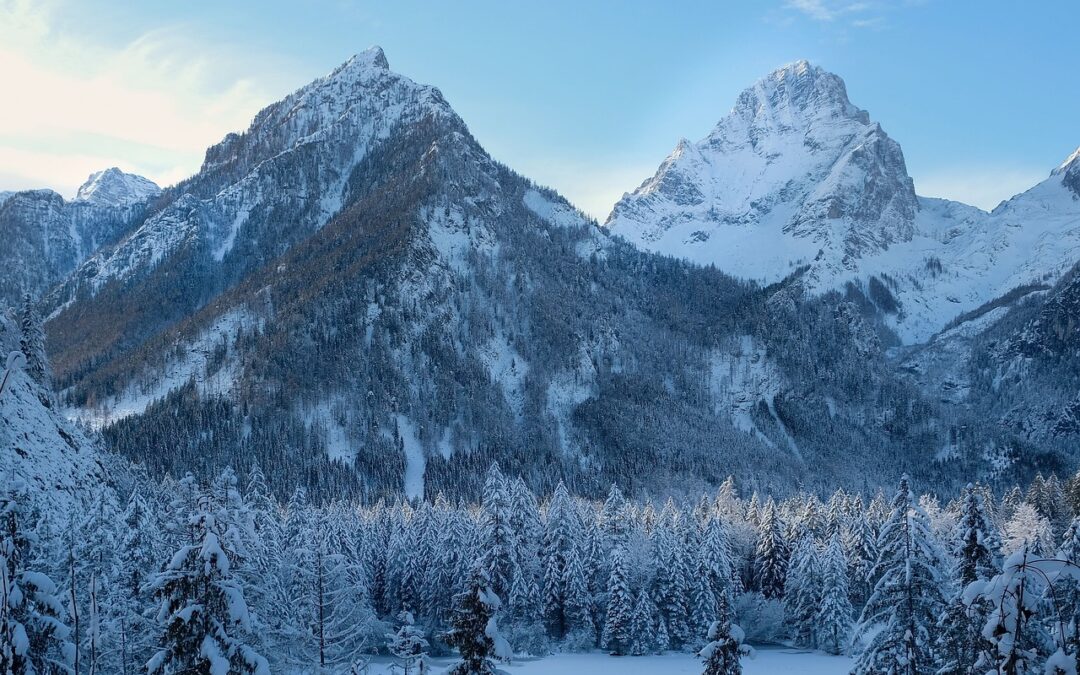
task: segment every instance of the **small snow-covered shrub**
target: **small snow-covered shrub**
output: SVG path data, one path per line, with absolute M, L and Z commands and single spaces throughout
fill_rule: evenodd
M 778 642 L 786 636 L 784 621 L 785 615 L 782 601 L 775 599 L 767 599 L 759 592 L 747 592 L 737 596 L 734 603 L 735 616 L 738 623 L 745 633 L 745 639 L 749 642 Z

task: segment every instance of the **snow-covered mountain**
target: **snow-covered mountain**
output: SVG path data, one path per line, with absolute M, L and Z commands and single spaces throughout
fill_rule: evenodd
M 608 228 L 646 249 L 715 265 L 737 276 L 773 282 L 788 275 L 801 265 L 812 264 L 816 275 L 832 279 L 856 269 L 858 260 L 912 237 L 918 204 L 899 146 L 865 112 L 850 103 L 842 79 L 801 60 L 773 72 L 739 95 L 734 109 L 698 144 L 683 139 L 650 180 L 618 202 L 607 221 Z
M 147 208 L 147 201 L 159 193 L 157 186 L 145 179 L 111 169 L 93 174 L 80 190 L 78 199 L 67 201 L 50 189 L 0 193 L 0 239 L 5 243 L 0 249 L 0 309 L 16 305 L 24 292 L 39 297 L 55 284 L 64 279 L 82 262 L 104 245 L 114 241 L 143 216 Z
M 200 173 L 164 192 L 147 215 L 116 243 L 91 256 L 48 300 L 50 343 L 57 380 L 72 414 L 102 426 L 113 448 L 144 458 L 155 471 L 260 463 L 281 490 L 300 481 L 322 493 L 472 493 L 492 459 L 541 488 L 561 478 L 579 492 L 602 492 L 613 479 L 633 490 L 715 482 L 733 471 L 758 484 L 794 485 L 811 462 L 821 470 L 814 480 L 860 483 L 924 465 L 936 431 L 927 421 L 874 412 L 874 392 L 888 385 L 890 402 L 920 396 L 913 387 L 891 385 L 875 326 L 856 306 L 837 298 L 808 299 L 795 287 L 764 289 L 705 268 L 646 254 L 607 234 L 555 193 L 537 187 L 489 157 L 437 90 L 392 72 L 382 51 L 374 48 L 260 112 L 246 133 L 230 135 L 209 150 Z M 845 386 L 856 386 L 868 399 L 842 406 Z M 859 453 L 836 453 L 837 439 L 849 439 Z M 829 378 L 809 376 L 827 362 Z M 900 405 L 925 415 L 926 405 Z
M 653 177 L 615 204 L 606 227 L 644 249 L 716 266 L 738 277 L 773 282 L 799 271 L 807 288 L 815 293 L 842 288 L 851 281 L 864 289 L 886 314 L 904 343 L 923 342 L 957 316 L 1023 285 L 1052 282 L 1071 266 L 1080 253 L 1080 206 L 1075 187 L 1079 181 L 1075 155 L 1041 184 L 989 213 L 947 200 L 917 198 L 900 148 L 865 112 L 850 103 L 842 79 L 802 60 L 771 73 L 740 95 L 733 110 L 698 144 L 682 140 Z
M 92 174 L 78 190 L 74 201 L 83 201 L 105 206 L 127 206 L 135 203 L 147 201 L 161 193 L 161 188 L 152 181 L 141 176 L 124 172 L 115 166 Z

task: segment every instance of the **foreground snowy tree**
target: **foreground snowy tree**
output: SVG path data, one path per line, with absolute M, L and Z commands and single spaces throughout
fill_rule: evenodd
M 626 554 L 621 546 L 616 548 L 612 556 L 611 569 L 608 586 L 608 602 L 607 615 L 603 632 L 603 647 L 614 655 L 623 655 L 631 653 L 633 638 L 633 600 L 629 587 L 626 565 Z
M 1049 638 L 1040 622 L 1048 576 L 1041 563 L 1045 560 L 1033 553 L 1029 545 L 1024 544 L 1005 561 L 1002 571 L 990 580 L 973 582 L 965 590 L 965 601 L 970 605 L 987 601 L 991 606 L 988 617 L 982 631 L 985 646 L 976 663 L 977 672 L 1002 673 L 1008 675 L 1028 675 L 1041 671 L 1045 660 L 1051 651 Z
M 768 599 L 783 597 L 789 559 L 788 545 L 783 536 L 782 524 L 777 514 L 774 502 L 770 499 L 766 504 L 762 515 L 754 561 L 755 587 Z
M 448 675 L 493 675 L 497 672 L 491 659 L 509 660 L 512 656 L 510 645 L 500 634 L 496 622 L 496 615 L 502 603 L 492 590 L 483 566 L 478 564 L 473 566 L 466 590 L 457 597 L 451 629 L 445 636 L 446 642 L 459 650 L 461 661 L 448 671 Z
M 841 654 L 846 650 L 853 617 L 853 612 L 849 600 L 849 592 L 847 576 L 847 560 L 838 535 L 834 533 L 825 551 L 820 570 L 821 588 L 820 602 L 816 609 L 814 633 L 817 647 L 831 654 Z
M 407 675 L 411 672 L 425 673 L 427 667 L 426 662 L 428 642 L 423 636 L 422 631 L 416 627 L 413 615 L 407 611 L 402 611 L 398 617 L 399 627 L 397 631 L 387 636 L 389 640 L 387 647 L 390 653 L 399 661 L 398 665 L 402 671 L 403 675 Z
M 962 495 L 958 528 L 957 555 L 952 576 L 952 585 L 956 589 L 938 623 L 937 654 L 939 675 L 973 674 L 979 672 L 976 666 L 983 640 L 981 633 L 989 612 L 988 603 L 982 600 L 965 603 L 964 592 L 971 583 L 988 580 L 996 571 L 998 543 L 992 525 L 986 515 L 982 495 L 969 484 Z
M 729 608 L 726 597 L 718 601 L 717 619 L 711 623 L 707 636 L 707 643 L 698 654 L 704 662 L 704 675 L 742 675 L 741 659 L 742 655 L 752 655 L 752 650 L 743 644 L 743 632 L 738 626 L 731 623 Z
M 196 541 L 182 546 L 163 570 L 150 583 L 149 588 L 160 603 L 157 618 L 163 629 L 159 650 L 147 664 L 148 673 L 167 675 L 185 673 L 200 673 L 208 675 L 223 675 L 227 673 L 252 673 L 256 675 L 270 675 L 268 662 L 241 639 L 252 626 L 241 584 L 232 576 L 233 554 L 227 547 L 235 535 L 220 519 L 212 502 L 204 496 L 201 510 L 190 517 Z
M 64 622 L 65 614 L 56 586 L 48 576 L 28 566 L 35 537 L 30 527 L 25 486 L 19 480 L 0 486 L 0 673 L 7 675 L 34 675 L 38 673 L 67 672 L 74 657 L 74 645 L 69 642 L 70 630 Z
M 929 675 L 936 672 L 932 652 L 932 635 L 937 619 L 945 605 L 942 589 L 940 548 L 932 535 L 927 517 L 917 503 L 910 489 L 908 478 L 903 476 L 892 504 L 892 512 L 880 532 L 878 543 L 879 554 L 874 571 L 878 581 L 855 630 L 861 649 L 852 675 L 871 675 L 879 673 L 906 673 L 910 675 Z

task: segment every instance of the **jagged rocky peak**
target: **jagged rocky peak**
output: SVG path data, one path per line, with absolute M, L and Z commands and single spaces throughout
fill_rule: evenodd
M 851 104 L 848 98 L 845 83 L 840 77 L 804 60 L 800 60 L 777 69 L 740 94 L 731 115 L 720 124 L 718 131 L 724 127 L 724 123 L 735 118 L 763 126 L 781 129 L 788 125 L 796 126 L 800 122 L 824 116 L 848 117 L 865 125 L 871 124 L 868 113 Z
M 78 189 L 75 200 L 105 206 L 126 206 L 147 200 L 161 193 L 161 188 L 154 182 L 141 176 L 125 172 L 116 167 L 112 167 L 91 174 L 86 182 Z
M 1053 173 L 1053 175 L 1062 175 L 1061 182 L 1075 194 L 1077 198 L 1080 198 L 1080 148 L 1077 148 Z
M 207 149 L 203 172 L 238 162 L 240 167 L 250 167 L 280 152 L 311 142 L 328 140 L 352 145 L 361 156 L 371 142 L 386 138 L 400 121 L 415 121 L 429 114 L 451 118 L 456 116 L 437 88 L 417 83 L 391 70 L 383 49 L 375 46 L 353 56 L 328 74 L 309 83 L 283 99 L 268 106 L 257 114 L 246 132 L 229 134 L 221 142 Z
M 894 242 L 910 240 L 919 206 L 901 149 L 867 114 L 849 101 L 843 79 L 803 60 L 777 69 L 741 93 L 730 113 L 698 144 L 681 141 L 652 177 L 617 203 L 607 221 L 608 227 L 645 249 L 716 265 L 739 277 L 773 280 L 784 277 L 799 266 L 812 263 L 827 278 L 852 270 L 855 260 L 888 248 Z

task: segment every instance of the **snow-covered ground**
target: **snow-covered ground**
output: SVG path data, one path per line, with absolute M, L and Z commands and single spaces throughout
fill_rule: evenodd
M 625 657 L 613 657 L 599 652 L 580 654 L 557 654 L 541 659 L 523 660 L 501 665 L 501 669 L 510 675 L 697 675 L 703 671 L 702 661 L 691 655 L 679 653 L 659 656 Z M 851 670 L 852 660 L 846 657 L 831 656 L 823 653 L 769 646 L 757 649 L 755 657 L 742 659 L 744 675 L 771 675 L 784 674 L 815 675 L 845 675 Z M 392 672 L 388 662 L 377 662 L 370 665 L 370 675 L 383 675 Z M 439 659 L 434 661 L 434 673 L 444 673 L 454 661 Z

